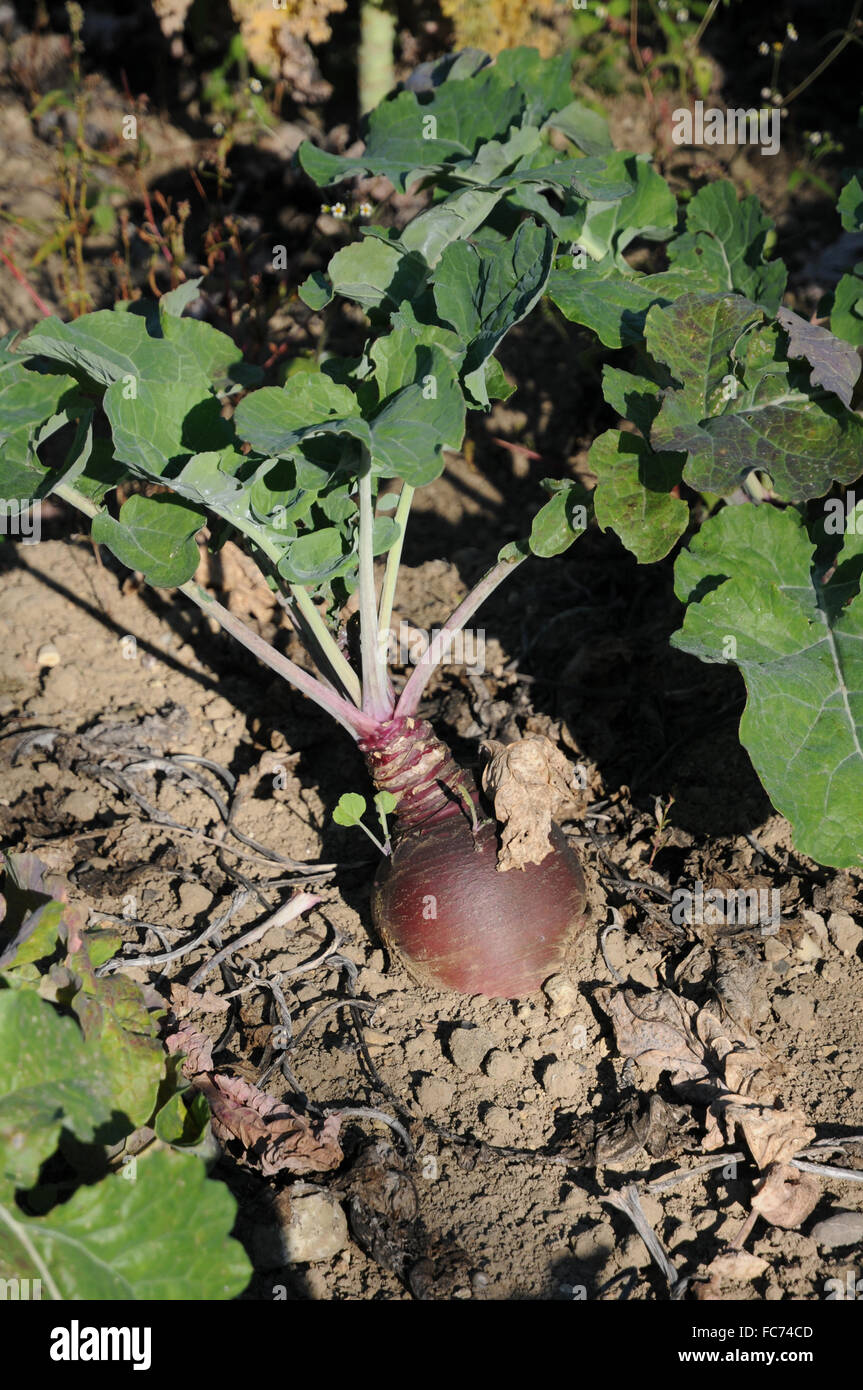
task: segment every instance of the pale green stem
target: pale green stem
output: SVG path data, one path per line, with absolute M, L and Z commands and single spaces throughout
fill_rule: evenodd
M 337 644 L 307 589 L 300 585 L 289 583 L 287 587 L 293 599 L 345 692 L 359 708 L 362 703 L 362 695 L 359 679 Z M 276 546 L 249 532 L 250 538 L 268 557 L 276 570 L 282 554 Z
M 398 701 L 395 712 L 396 717 L 408 718 L 415 715 L 423 692 L 434 671 L 446 657 L 453 639 L 482 604 L 526 556 L 518 555 L 512 559 L 501 560 L 489 570 L 458 606 L 431 642 L 425 654 L 407 682 Z
M 361 0 L 361 31 L 358 57 L 359 107 L 361 116 L 376 107 L 395 86 L 394 51 L 396 32 L 396 12 L 391 0 Z
M 369 469 L 359 478 L 359 585 L 360 641 L 362 668 L 363 710 L 377 720 L 387 719 L 392 714 L 392 700 L 387 698 L 385 665 L 382 661 L 378 633 L 378 621 L 374 574 L 373 540 L 374 514 L 371 486 L 371 473 Z
M 197 582 L 189 581 L 177 587 L 208 616 L 214 618 L 218 624 L 266 665 L 325 710 L 349 731 L 354 738 L 374 732 L 377 722 L 363 714 L 353 705 L 333 691 L 326 688 L 319 680 L 279 653 L 266 641 L 214 599 Z M 60 483 L 53 490 L 55 494 L 91 518 L 99 514 L 100 508 L 69 485 Z
M 378 629 L 378 640 L 384 653 L 387 649 L 393 605 L 408 517 L 415 489 L 405 482 L 402 487 L 394 517 L 394 521 L 399 528 L 399 534 L 387 557 L 379 608 Z

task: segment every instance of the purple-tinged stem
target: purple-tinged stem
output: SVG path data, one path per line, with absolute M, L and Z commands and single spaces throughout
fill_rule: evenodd
M 395 717 L 408 718 L 415 715 L 425 688 L 437 667 L 445 660 L 453 640 L 481 605 L 525 557 L 520 554 L 510 559 L 501 560 L 490 569 L 457 607 L 443 626 L 436 634 L 424 655 L 409 678 L 396 705 Z
M 267 642 L 206 592 L 200 585 L 191 581 L 180 586 L 180 590 L 195 603 L 205 615 L 213 617 L 219 625 L 269 667 L 335 718 L 355 739 L 373 734 L 378 726 L 378 720 L 363 713 L 350 702 L 322 684 L 322 682 L 279 653 Z

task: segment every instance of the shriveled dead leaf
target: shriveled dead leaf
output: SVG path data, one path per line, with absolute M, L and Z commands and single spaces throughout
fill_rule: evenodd
M 340 1166 L 344 1155 L 338 1141 L 341 1119 L 335 1113 L 316 1126 L 285 1103 L 267 1095 L 254 1085 L 237 1078 L 216 1073 L 212 1068 L 212 1043 L 188 1023 L 166 1038 L 166 1046 L 170 1052 L 184 1052 L 183 1072 L 206 1098 L 211 1108 L 213 1132 L 220 1141 L 238 1140 L 244 1148 L 246 1161 L 266 1176 L 287 1172 L 297 1175 L 313 1172 L 326 1172 Z
M 729 1250 L 718 1255 L 710 1262 L 709 1273 L 717 1275 L 719 1279 L 737 1283 L 747 1282 L 762 1275 L 768 1268 L 768 1261 L 745 1250 Z
M 717 1100 L 711 1108 L 714 1113 L 720 1111 L 726 1129 L 729 1133 L 734 1125 L 738 1125 L 759 1168 L 765 1170 L 772 1165 L 785 1163 L 814 1140 L 815 1130 L 807 1122 L 803 1113 L 793 1108 L 780 1110 L 771 1105 L 758 1104 L 743 1096 L 728 1095 Z
M 764 1173 L 752 1200 L 752 1207 L 771 1224 L 786 1229 L 795 1229 L 811 1214 L 820 1199 L 821 1189 L 814 1177 L 787 1163 L 775 1163 Z
M 286 1105 L 241 1079 L 213 1073 L 197 1075 L 192 1083 L 206 1096 L 211 1108 L 214 1133 L 222 1142 L 237 1138 L 246 1151 L 246 1158 L 266 1177 L 285 1171 L 297 1175 L 312 1172 L 327 1172 L 339 1166 L 344 1154 L 337 1140 L 342 1121 L 337 1114 L 330 1115 L 317 1127 Z
M 536 734 L 511 744 L 488 740 L 482 747 L 490 759 L 482 774 L 482 787 L 493 801 L 496 818 L 502 828 L 498 867 L 502 872 L 514 868 L 523 869 L 527 863 L 541 863 L 551 851 L 550 834 L 553 819 L 566 807 L 578 806 L 580 800 L 573 785 L 573 769 L 561 751 L 543 735 Z
M 765 1168 L 774 1163 L 787 1161 L 815 1137 L 803 1114 L 793 1109 L 779 1109 L 775 1095 L 776 1067 L 751 1035 L 730 1019 L 721 1020 L 711 1012 L 664 989 L 640 997 L 631 990 L 604 987 L 595 993 L 599 1004 L 611 1018 L 620 1052 L 638 1062 L 649 1088 L 655 1088 L 662 1073 L 670 1073 L 671 1084 L 683 1097 L 707 1107 L 704 1147 L 708 1152 L 733 1141 L 738 1126 L 759 1167 Z
M 792 358 L 804 358 L 811 368 L 810 381 L 812 386 L 820 386 L 836 395 L 846 406 L 850 407 L 854 387 L 861 370 L 861 362 L 855 347 L 839 338 L 825 328 L 812 324 L 783 305 L 776 312 L 777 321 L 789 336 L 788 356 Z
M 185 1054 L 183 1065 L 184 1074 L 191 1079 L 200 1073 L 206 1072 L 212 1069 L 212 1040 L 203 1035 L 190 1023 L 186 1023 L 166 1037 L 165 1044 L 168 1051 L 172 1053 L 181 1052 Z
M 698 1301 L 720 1301 L 737 1297 L 737 1295 L 723 1292 L 723 1285 L 748 1283 L 764 1274 L 769 1266 L 766 1260 L 741 1249 L 724 1251 L 715 1257 L 706 1268 L 708 1279 L 695 1282 L 692 1287 L 695 1297 Z
M 176 1017 L 181 1019 L 196 1011 L 211 1013 L 224 1013 L 230 1010 L 230 1001 L 207 990 L 195 991 L 178 982 L 172 982 L 170 988 L 171 1007 Z

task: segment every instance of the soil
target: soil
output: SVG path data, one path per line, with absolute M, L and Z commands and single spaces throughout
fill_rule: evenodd
M 484 610 L 485 671 L 447 668 L 430 688 L 423 709 L 465 764 L 477 768 L 480 739 L 545 733 L 578 765 L 585 796 L 581 814 L 563 826 L 590 879 L 589 922 L 558 978 L 520 1002 L 423 990 L 375 935 L 368 904 L 377 859 L 364 837 L 331 821 L 340 794 L 368 788 L 361 756 L 321 713 L 249 660 L 175 595 L 148 590 L 78 534 L 72 514 L 45 506 L 40 544 L 2 544 L 0 612 L 0 844 L 38 852 L 101 922 L 117 919 L 134 954 L 151 955 L 190 942 L 243 891 L 248 895 L 215 942 L 225 944 L 279 905 L 293 885 L 309 885 L 321 900 L 302 922 L 274 929 L 206 981 L 214 993 L 243 987 L 227 1035 L 222 1014 L 193 1013 L 195 1025 L 220 1043 L 216 1064 L 314 1116 L 327 1107 L 366 1109 L 343 1124 L 344 1166 L 313 1181 L 347 1207 L 352 1228 L 317 1260 L 279 1264 L 266 1233 L 287 1220 L 299 1189 L 285 1177 L 265 1181 L 227 1153 L 218 1168 L 241 1200 L 237 1230 L 257 1269 L 247 1299 L 668 1299 L 668 1285 L 627 1216 L 606 1199 L 635 1182 L 645 1214 L 692 1298 L 709 1264 L 744 1227 L 758 1170 L 745 1158 L 661 1188 L 662 1179 L 704 1162 L 704 1109 L 682 1105 L 664 1078 L 653 1097 L 621 1054 L 595 990 L 625 981 L 641 993 L 666 987 L 748 1029 L 775 1061 L 780 1102 L 803 1111 L 820 1139 L 840 1141 L 863 1131 L 863 874 L 822 868 L 795 852 L 787 823 L 772 811 L 736 734 L 745 692 L 735 671 L 703 665 L 667 646 L 680 617 L 667 563 L 641 569 L 614 539 L 593 530 L 560 560 L 528 563 Z M 401 572 L 396 619 L 426 630 L 442 620 L 505 541 L 521 534 L 545 476 L 584 476 L 588 442 L 613 421 L 598 392 L 599 359 L 584 333 L 549 316 L 510 335 L 502 360 L 519 393 L 485 419 L 472 419 L 463 455 L 449 455 L 445 474 L 418 497 Z M 260 229 L 260 245 L 288 241 L 292 284 L 330 255 L 342 230 L 318 214 L 314 193 L 285 167 L 285 156 L 322 118 L 304 115 L 237 157 L 236 211 Z M 801 1230 L 758 1223 L 744 1245 L 759 1261 L 722 1284 L 723 1298 L 820 1300 L 827 1282 L 859 1264 L 859 1248 L 821 1244 L 811 1232 L 837 1209 L 861 1209 L 860 1183 L 829 1177 Z M 55 146 L 33 126 L 20 93 L 0 113 L 0 195 L 22 218 L 49 222 L 56 215 Z M 812 309 L 827 285 L 807 268 L 807 255 L 826 241 L 816 193 L 782 194 L 794 155 L 781 154 L 782 178 L 752 155 L 734 170 L 740 190 L 762 193 L 790 247 L 797 307 Z M 732 934 L 670 921 L 668 895 L 696 885 L 779 892 L 779 927 Z M 230 548 L 200 578 L 266 636 L 291 644 L 268 592 Z M 185 196 L 188 162 L 212 152 L 212 141 L 163 115 L 146 117 L 151 183 Z M 283 1057 L 272 1046 L 279 1018 L 262 980 L 310 961 L 337 942 L 336 953 L 284 985 L 296 1042 Z M 266 330 L 298 352 L 312 346 L 322 326 L 295 303 L 272 311 Z M 212 941 L 170 967 L 127 967 L 131 977 L 163 989 L 187 981 L 212 953 Z M 613 130 L 629 148 L 651 149 L 651 133 L 630 91 L 613 103 Z M 4 272 L 3 328 L 27 328 L 36 318 L 31 295 Z M 112 302 L 116 284 L 95 241 L 90 289 L 99 304 Z M 328 326 L 335 350 L 348 351 L 362 328 L 350 315 Z M 677 160 L 668 176 L 697 182 L 717 170 Z M 52 309 L 59 303 L 50 258 L 36 285 Z M 863 1151 L 851 1143 L 831 1160 L 863 1174 Z M 41 243 L 27 223 L 15 240 L 21 264 Z M 232 838 L 211 791 L 231 800 Z M 408 215 L 410 200 L 392 200 L 392 217 Z M 106 81 L 103 106 L 119 101 Z M 214 321 L 226 306 L 213 294 Z
M 759 1041 L 782 1064 L 782 1098 L 802 1108 L 822 1138 L 859 1131 L 863 1091 L 860 948 L 837 947 L 834 916 L 863 920 L 861 876 L 828 872 L 794 854 L 786 822 L 769 811 L 728 725 L 698 716 L 684 745 L 634 794 L 609 776 L 623 750 L 590 752 L 572 710 L 600 694 L 595 666 L 588 697 L 578 672 L 557 701 L 510 671 L 518 650 L 496 636 L 479 694 L 465 672 L 448 672 L 430 699 L 430 711 L 455 741 L 476 729 L 556 732 L 585 773 L 591 805 L 587 821 L 566 827 L 591 876 L 591 921 L 559 978 L 544 992 L 517 1002 L 424 991 L 382 947 L 369 920 L 369 889 L 375 866 L 358 834 L 333 825 L 330 810 L 343 788 L 365 786 L 360 758 L 305 702 L 248 665 L 192 611 L 172 605 L 97 560 L 88 541 L 49 541 L 22 547 L 4 575 L 0 635 L 5 656 L 1 708 L 5 718 L 0 836 L 7 847 L 35 849 L 94 911 L 159 927 L 123 923 L 123 935 L 144 955 L 190 940 L 227 907 L 240 881 L 255 883 L 261 894 L 231 919 L 232 936 L 279 904 L 294 873 L 202 840 L 220 836 L 220 816 L 196 784 L 144 770 L 124 774 L 152 812 L 94 771 L 82 775 L 61 741 L 13 754 L 27 731 L 55 729 L 98 739 L 107 726 L 124 725 L 124 765 L 135 752 L 134 728 L 156 756 L 204 756 L 237 776 L 236 825 L 246 835 L 289 859 L 306 861 L 321 902 L 302 925 L 275 930 L 233 959 L 233 986 L 292 968 L 339 934 L 342 954 L 355 966 L 365 1042 L 382 1086 L 367 1071 L 347 1007 L 344 972 L 321 966 L 287 992 L 296 1034 L 321 1013 L 289 1058 L 296 1089 L 272 1072 L 264 1089 L 302 1106 L 369 1106 L 404 1120 L 417 1147 L 411 1174 L 419 1200 L 410 1267 L 434 1265 L 420 1296 L 492 1299 L 657 1298 L 668 1294 L 638 1234 L 603 1198 L 632 1181 L 641 1184 L 643 1208 L 681 1274 L 697 1273 L 736 1234 L 748 1212 L 754 1168 L 733 1164 L 653 1195 L 645 1185 L 701 1160 L 699 1112 L 680 1108 L 660 1153 L 608 1142 L 638 1107 L 634 1082 L 593 993 L 616 975 L 645 991 L 667 983 L 690 998 L 748 1019 Z M 782 921 L 775 935 L 750 934 L 740 964 L 737 995 L 717 993 L 723 942 L 676 941 L 627 898 L 598 850 L 627 878 L 670 888 L 680 883 L 779 889 Z M 398 1299 L 415 1297 L 395 1235 L 377 1260 L 354 1239 L 333 1258 L 277 1269 L 259 1268 L 247 1297 Z M 825 1180 L 820 1203 L 802 1231 L 760 1226 L 747 1248 L 766 1262 L 759 1277 L 727 1293 L 746 1298 L 816 1298 L 843 1262 L 805 1233 L 834 1209 L 857 1206 L 859 1187 Z M 265 989 L 244 994 L 236 1031 L 216 1058 L 218 1065 L 250 1081 L 260 1075 L 275 1022 Z M 463 586 L 455 567 L 428 561 L 404 571 L 402 610 L 417 627 L 441 619 Z M 372 1139 L 393 1146 L 385 1162 L 401 1168 L 405 1152 L 398 1135 L 373 1119 L 347 1121 L 343 1135 L 349 1161 Z M 266 1185 L 224 1162 L 247 1213 L 238 1230 L 256 1248 Z M 647 644 L 624 663 L 629 683 L 656 686 Z M 675 655 L 663 694 L 672 698 L 683 674 L 707 684 L 706 668 Z M 596 554 L 570 566 L 582 582 L 620 556 Z M 206 960 L 209 946 L 178 961 L 170 977 L 182 983 Z M 652 800 L 675 797 L 665 829 L 657 827 Z M 132 978 L 167 986 L 159 969 L 129 968 Z M 602 722 L 613 731 L 615 700 L 601 693 Z M 200 1013 L 193 1021 L 216 1036 L 225 1022 Z M 629 634 L 621 628 L 610 661 L 617 670 Z M 622 928 L 598 944 L 612 907 Z M 637 721 L 638 711 L 621 689 L 619 708 Z M 621 1154 L 597 1164 L 596 1138 L 605 1132 L 604 1154 Z M 315 878 L 314 865 L 332 863 L 336 874 Z M 191 831 L 154 823 L 153 811 Z M 658 748 L 643 720 L 649 756 Z

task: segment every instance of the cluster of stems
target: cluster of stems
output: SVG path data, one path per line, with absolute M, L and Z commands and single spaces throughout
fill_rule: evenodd
M 517 554 L 493 565 L 452 612 L 409 677 L 400 695 L 396 697 L 386 660 L 391 619 L 405 531 L 414 489 L 403 483 L 394 515 L 399 534 L 387 556 L 380 598 L 376 592 L 373 549 L 374 507 L 370 471 L 359 477 L 358 571 L 361 672 L 357 673 L 341 649 L 306 587 L 289 583 L 280 595 L 298 634 L 314 660 L 320 674 L 313 675 L 283 655 L 215 599 L 193 579 L 180 586 L 180 591 L 263 663 L 334 717 L 357 741 L 373 739 L 389 722 L 415 719 L 424 690 L 435 670 L 447 659 L 455 637 L 523 557 Z M 71 485 L 63 483 L 53 489 L 57 495 L 93 519 L 100 509 Z M 278 555 L 277 547 L 262 550 L 263 561 L 276 562 Z

